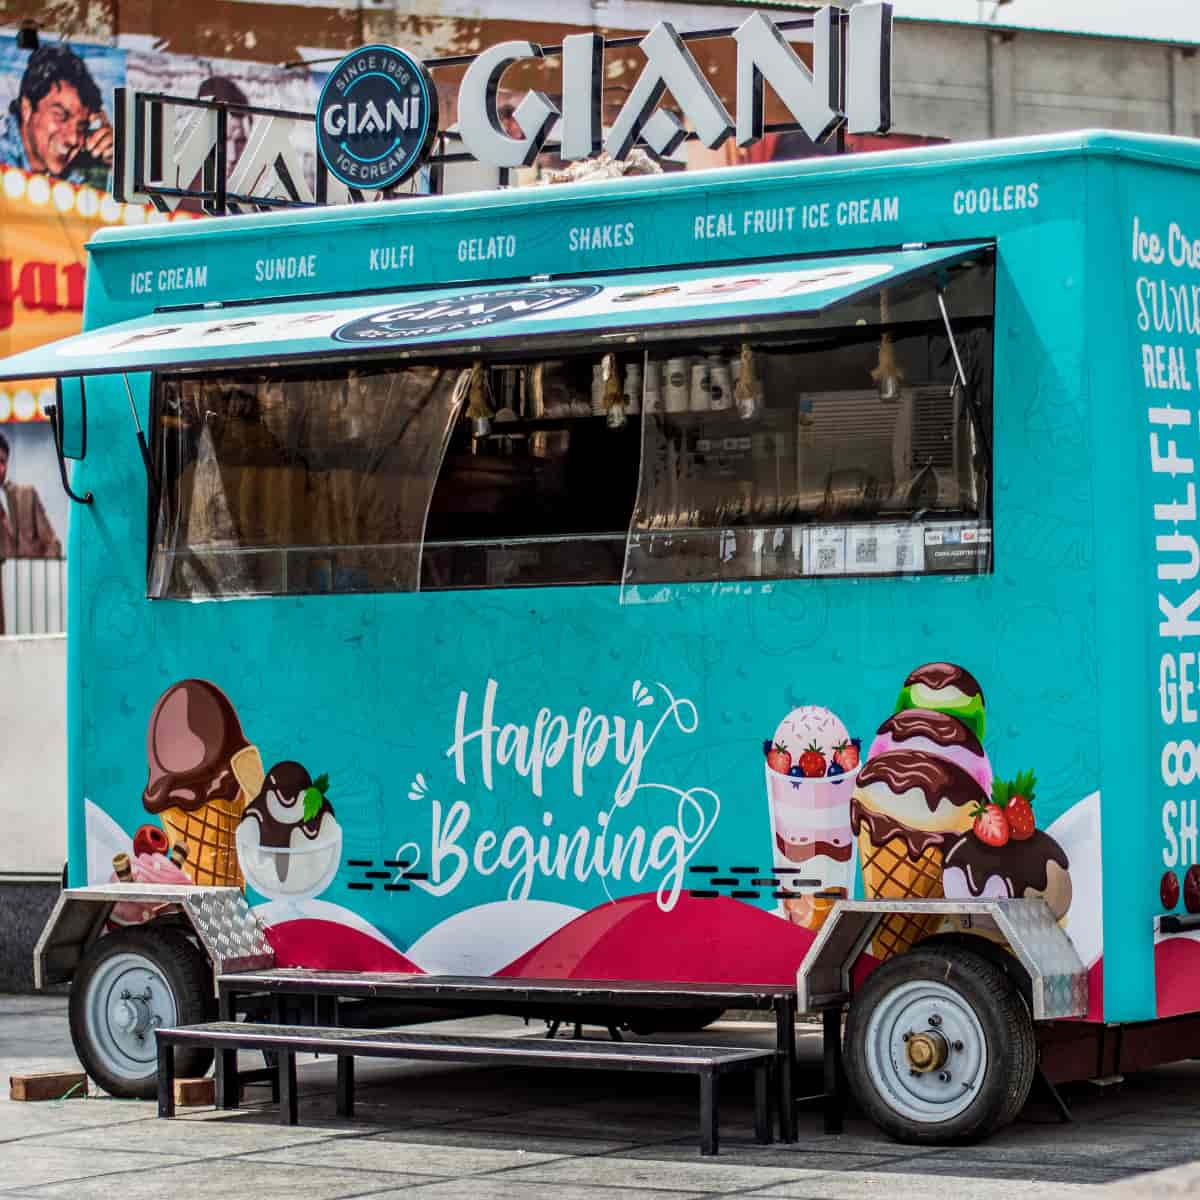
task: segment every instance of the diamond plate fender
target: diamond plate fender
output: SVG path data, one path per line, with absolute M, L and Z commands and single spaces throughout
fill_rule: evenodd
M 895 913 L 918 912 L 960 919 L 967 932 L 974 923 L 1000 934 L 1030 977 L 1032 1014 L 1035 1021 L 1086 1015 L 1088 1002 L 1087 973 L 1078 953 L 1042 898 L 971 901 L 931 900 L 912 901 L 866 900 L 837 902 L 799 969 L 797 979 L 799 1010 L 809 1012 L 839 1006 L 850 998 L 850 973 L 884 916 Z
M 133 883 L 66 889 L 60 895 L 34 950 L 35 987 L 40 990 L 50 984 L 69 981 L 84 952 L 102 933 L 114 905 L 125 900 L 175 904 L 188 921 L 212 963 L 215 978 L 230 971 L 260 969 L 274 966 L 275 958 L 264 931 L 239 890 L 232 887 L 172 887 Z

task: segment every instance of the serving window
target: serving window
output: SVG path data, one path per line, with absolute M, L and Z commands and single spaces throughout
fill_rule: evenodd
M 613 347 L 600 332 L 520 347 L 504 342 L 483 359 L 449 352 L 404 364 L 314 366 L 160 375 L 156 385 L 155 459 L 160 487 L 150 567 L 149 594 L 177 598 L 325 592 L 369 592 L 580 584 L 624 584 L 627 597 L 650 597 L 655 584 L 816 576 L 987 572 L 992 566 L 992 266 L 978 260 L 941 277 L 909 279 L 812 317 L 637 330 Z

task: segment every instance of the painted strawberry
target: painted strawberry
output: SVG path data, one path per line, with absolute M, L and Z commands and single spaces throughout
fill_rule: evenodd
M 767 764 L 770 769 L 781 774 L 787 775 L 792 765 L 792 756 L 782 743 L 775 743 L 767 750 Z
M 826 758 L 815 742 L 811 742 L 800 756 L 799 763 L 804 776 L 810 778 L 824 777 L 826 771 Z
M 1003 807 L 994 803 L 980 804 L 971 812 L 974 819 L 973 830 L 976 837 L 987 845 L 999 848 L 1007 844 L 1010 838 L 1010 826 Z
M 1010 826 L 1011 836 L 1014 840 L 1022 841 L 1031 838 L 1035 831 L 1036 825 L 1032 804 L 1036 782 L 1034 774 L 1030 769 L 1018 773 L 1013 782 L 1001 785 L 1007 795 L 1003 807 Z M 994 794 L 997 787 L 994 783 Z
M 861 740 L 856 738 L 849 741 L 842 741 L 833 748 L 832 759 L 841 769 L 838 773 L 853 770 L 859 765 L 860 759 Z

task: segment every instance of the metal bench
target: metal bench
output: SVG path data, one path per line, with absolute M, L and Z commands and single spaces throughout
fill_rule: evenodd
M 241 1049 L 276 1052 L 281 1123 L 295 1125 L 299 1121 L 295 1054 L 319 1053 L 337 1056 L 337 1114 L 353 1116 L 354 1061 L 357 1056 L 527 1067 L 566 1067 L 603 1070 L 697 1075 L 700 1082 L 700 1142 L 702 1155 L 718 1154 L 719 1081 L 722 1075 L 739 1070 L 754 1070 L 755 1133 L 758 1143 L 770 1143 L 772 1123 L 770 1073 L 776 1055 L 772 1051 L 749 1048 L 424 1034 L 226 1022 L 156 1030 L 158 1065 L 158 1116 L 174 1117 L 175 1046 L 206 1046 L 226 1055 Z M 224 1087 L 220 1103 L 231 1108 L 232 1087 Z
M 252 996 L 269 1001 L 269 1018 L 275 1025 L 285 1024 L 284 999 L 302 1003 L 307 1011 L 301 1019 L 315 1025 L 342 1024 L 339 1006 L 342 1001 L 385 1001 L 401 1005 L 465 1005 L 469 1010 L 555 1018 L 567 1013 L 587 1012 L 593 1022 L 604 1025 L 635 1012 L 749 1009 L 772 1013 L 776 1028 L 776 1088 L 781 1142 L 796 1142 L 798 1107 L 817 1106 L 823 1112 L 826 1133 L 841 1133 L 843 1106 L 840 1011 L 824 1011 L 824 1089 L 819 1095 L 796 1097 L 793 1071 L 796 1055 L 797 994 L 794 986 L 458 976 L 272 967 L 223 972 L 219 979 L 220 1019 L 231 1022 Z M 227 1075 L 231 1081 L 236 1073 L 233 1051 L 217 1054 L 216 1074 L 219 1103 L 231 1108 L 237 1101 L 224 1099 Z

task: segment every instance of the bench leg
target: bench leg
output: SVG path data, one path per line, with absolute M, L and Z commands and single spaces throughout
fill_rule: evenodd
M 217 1050 L 215 1061 L 215 1085 L 217 1106 L 222 1109 L 235 1109 L 240 1102 L 240 1081 L 237 1068 L 237 1050 Z M 222 990 L 219 997 L 219 1020 L 230 1022 L 236 1020 L 235 1011 L 235 999 L 233 993 Z
M 700 1074 L 701 1126 L 700 1130 L 701 1154 L 714 1156 L 719 1153 L 719 1076 L 709 1069 Z
M 336 1111 L 338 1116 L 348 1118 L 354 1116 L 354 1082 L 355 1060 L 352 1055 L 340 1055 L 337 1061 Z
M 797 1139 L 797 1129 L 795 1095 L 793 1081 L 793 1068 L 795 1057 L 795 1033 L 796 999 L 794 995 L 779 997 L 776 1004 L 778 1089 L 780 1140 L 785 1143 L 794 1143 Z
M 298 1121 L 297 1079 L 295 1053 L 281 1048 L 278 1052 L 278 1070 L 277 1075 L 280 1099 L 279 1104 L 279 1120 L 281 1124 L 296 1125 Z
M 174 1092 L 175 1072 L 175 1063 L 174 1046 L 160 1039 L 156 1039 L 157 1062 L 158 1114 L 159 1118 L 173 1118 L 175 1114 Z
M 840 1134 L 843 1130 L 843 1078 L 841 1008 L 826 1008 L 822 1013 L 823 1031 L 823 1069 L 824 1103 L 823 1107 L 824 1129 L 825 1134 Z
M 283 996 L 279 993 L 272 993 L 270 1002 L 272 1023 L 278 1025 L 283 1024 Z M 281 1095 L 278 1070 L 272 1074 L 272 1101 L 278 1104 L 281 1100 Z M 267 1065 L 270 1065 L 268 1060 Z
M 764 1061 L 755 1067 L 754 1076 L 755 1132 L 756 1141 L 760 1144 L 770 1144 L 772 1140 L 772 1117 L 770 1097 L 770 1061 Z
M 216 1056 L 216 1067 L 215 1076 L 217 1107 L 227 1110 L 236 1109 L 240 1102 L 240 1081 L 237 1066 L 237 1050 L 218 1050 Z

